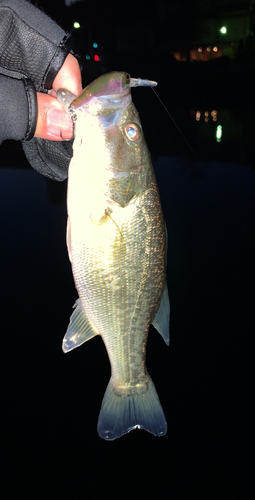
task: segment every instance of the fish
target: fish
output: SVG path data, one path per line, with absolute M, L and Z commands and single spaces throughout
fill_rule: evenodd
M 69 165 L 67 199 L 67 247 L 74 280 L 78 295 L 62 345 L 63 351 L 68 352 L 100 334 L 105 345 L 111 365 L 111 377 L 104 396 L 98 420 L 97 431 L 101 438 L 111 441 L 136 428 L 145 430 L 156 436 L 164 436 L 167 431 L 167 422 L 153 382 L 146 368 L 146 347 L 150 323 L 154 326 L 169 346 L 169 335 L 170 307 L 166 277 L 166 264 L 167 242 L 166 229 L 159 192 L 149 151 L 145 141 L 140 118 L 131 97 L 131 87 L 154 86 L 156 82 L 131 77 L 128 73 L 116 71 L 102 75 L 87 86 L 78 97 L 64 89 L 59 89 L 56 96 L 74 121 L 74 131 L 73 156 Z

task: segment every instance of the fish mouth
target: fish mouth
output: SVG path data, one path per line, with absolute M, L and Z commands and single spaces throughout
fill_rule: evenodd
M 94 96 L 93 94 L 91 86 L 92 85 L 101 78 L 108 75 L 104 75 L 93 82 L 78 96 L 73 95 L 74 99 L 71 99 L 72 94 L 68 95 L 68 112 L 74 121 L 76 118 L 76 112 L 78 109 L 88 107 L 92 104 L 93 108 L 93 112 L 91 109 L 91 114 L 96 115 L 109 115 L 117 111 L 127 107 L 132 98 L 130 96 L 132 87 L 153 87 L 157 85 L 157 82 L 146 79 L 136 78 L 131 78 L 128 74 L 128 78 L 122 86 L 122 89 L 116 92 L 114 87 L 112 93 L 104 93 L 104 86 L 103 86 L 101 95 L 97 87 L 97 92 Z
M 86 104 L 90 102 L 93 97 L 99 100 L 108 99 L 112 101 L 116 100 L 116 102 L 120 101 L 124 98 L 131 93 L 131 87 L 153 87 L 157 85 L 157 82 L 146 79 L 136 78 L 131 78 L 128 74 L 128 78 L 124 84 L 122 85 L 122 89 L 117 92 L 113 92 L 108 94 L 108 92 L 105 93 L 102 87 L 102 94 L 97 90 L 96 94 L 93 94 L 93 90 L 91 87 L 94 83 L 98 81 L 101 77 L 93 82 L 82 92 L 80 96 L 75 97 L 71 103 L 69 100 L 69 108 L 74 112 L 81 107 L 85 106 Z M 102 77 L 107 76 L 107 74 L 102 76 Z

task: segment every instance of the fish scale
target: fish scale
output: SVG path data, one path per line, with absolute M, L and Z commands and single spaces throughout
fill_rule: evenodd
M 168 426 L 153 383 L 146 369 L 146 347 L 149 327 L 152 323 L 168 344 L 169 340 L 169 302 L 166 283 L 166 240 L 165 225 L 156 181 L 147 146 L 144 139 L 139 115 L 131 100 L 130 89 L 139 80 L 131 79 L 126 73 L 114 72 L 103 76 L 91 83 L 77 99 L 65 90 L 58 91 L 58 98 L 75 120 L 74 154 L 69 167 L 68 194 L 68 214 L 67 243 L 75 284 L 79 297 L 63 341 L 63 352 L 68 352 L 96 335 L 101 335 L 106 347 L 111 365 L 112 373 L 101 407 L 98 424 L 99 435 L 104 439 L 112 440 L 137 427 L 145 429 L 157 436 L 164 435 Z

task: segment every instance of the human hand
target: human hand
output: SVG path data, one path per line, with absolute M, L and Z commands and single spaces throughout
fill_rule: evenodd
M 41 93 L 37 92 L 38 112 L 37 127 L 36 125 L 35 137 L 51 140 L 59 141 L 64 140 L 70 140 L 73 136 L 73 123 L 70 117 L 63 108 L 56 98 L 56 92 L 61 88 L 65 88 L 77 96 L 82 92 L 81 74 L 78 62 L 76 58 L 72 54 L 68 54 L 63 65 L 53 81 L 53 90 L 48 94 Z

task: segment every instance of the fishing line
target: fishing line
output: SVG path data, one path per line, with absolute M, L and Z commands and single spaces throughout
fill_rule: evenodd
M 199 162 L 201 161 L 200 159 L 195 152 L 188 141 L 187 140 L 179 127 L 172 116 L 167 108 L 155 90 L 154 87 L 151 87 L 151 88 L 164 108 L 168 115 L 171 119 L 177 129 L 186 143 L 193 154 Z

